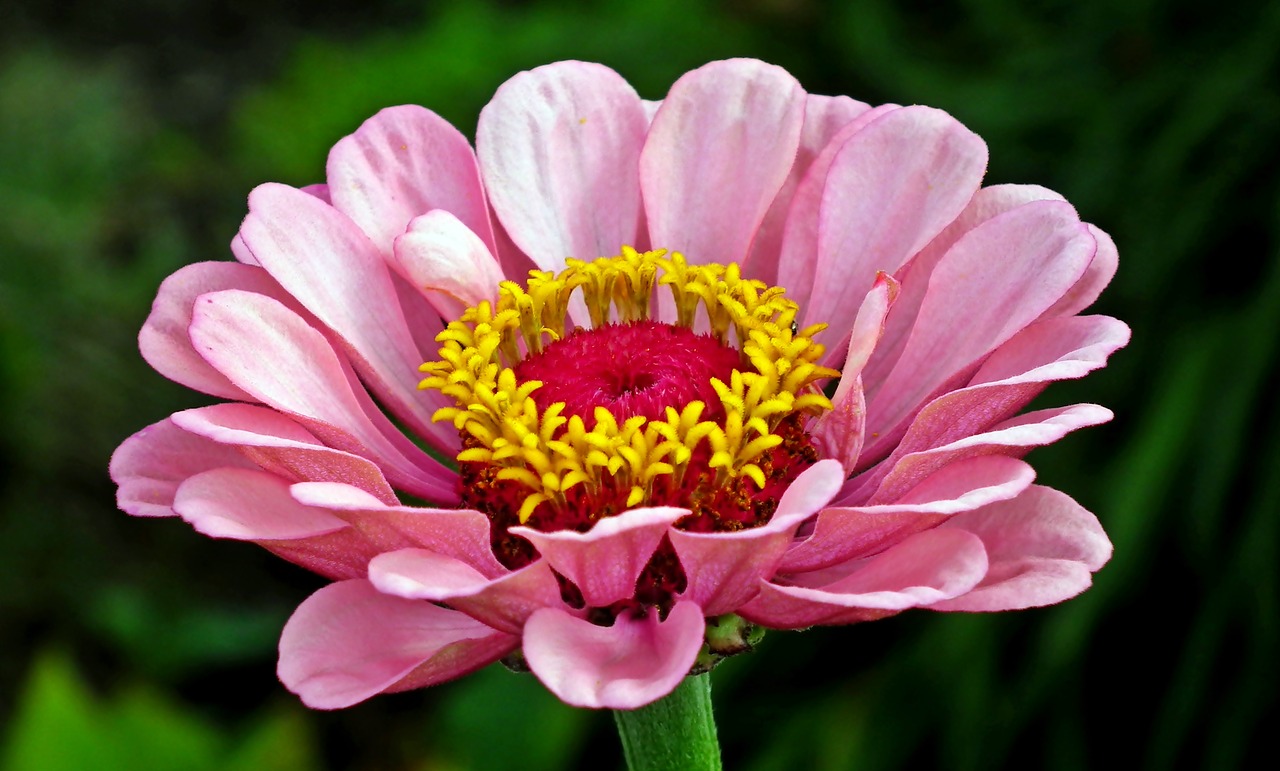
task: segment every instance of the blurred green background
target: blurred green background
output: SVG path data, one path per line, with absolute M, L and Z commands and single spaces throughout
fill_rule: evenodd
M 757 653 L 730 661 L 715 672 L 719 727 L 731 769 L 1258 768 L 1275 759 L 1280 543 L 1280 415 L 1276 408 L 1280 321 L 1280 4 L 1253 3 L 1022 1 L 824 3 L 819 0 L 651 0 L 647 2 L 335 2 L 167 0 L 12 0 L 0 8 L 0 703 L 0 771 L 83 769 L 606 769 L 622 766 L 610 716 L 564 708 L 531 679 L 495 667 L 461 681 L 328 714 L 306 711 L 274 680 L 275 644 L 284 619 L 320 580 L 249 545 L 203 539 L 179 521 L 138 521 L 116 511 L 106 469 L 112 448 L 139 427 L 204 401 L 147 369 L 134 341 L 160 280 L 185 262 L 224 258 L 253 184 L 318 182 L 328 147 L 382 106 L 413 101 L 433 108 L 469 134 L 492 91 L 513 72 L 563 57 L 603 61 L 618 70 L 647 98 L 660 98 L 678 74 L 714 58 L 755 55 L 786 67 L 811 91 L 944 107 L 991 145 L 990 182 L 1037 182 L 1060 191 L 1120 244 L 1122 269 L 1096 310 L 1128 320 L 1135 342 L 1088 380 L 1052 387 L 1042 405 L 1095 401 L 1116 409 L 1117 420 L 1032 454 L 1041 481 L 1068 491 L 1101 518 L 1117 549 L 1092 591 L 1065 605 L 1021 613 L 965 616 L 913 612 L 871 625 L 769 635 Z

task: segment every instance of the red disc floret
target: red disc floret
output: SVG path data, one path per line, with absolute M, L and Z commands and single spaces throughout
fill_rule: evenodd
M 667 407 L 680 408 L 693 401 L 703 401 L 708 408 L 704 418 L 715 420 L 721 416 L 720 403 L 709 381 L 714 377 L 727 383 L 733 370 L 743 368 L 741 353 L 708 335 L 698 334 L 685 327 L 646 320 L 622 324 L 612 324 L 593 329 L 578 329 L 519 363 L 514 369 L 519 381 L 539 380 L 544 384 L 532 394 L 535 402 L 543 410 L 558 402 L 565 403 L 565 416 L 576 415 L 592 423 L 595 407 L 604 406 L 620 423 L 638 414 L 652 420 L 663 417 Z

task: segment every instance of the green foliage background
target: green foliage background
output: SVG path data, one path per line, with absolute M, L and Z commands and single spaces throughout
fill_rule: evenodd
M 1121 272 L 1097 308 L 1131 322 L 1135 341 L 1103 372 L 1051 389 L 1044 404 L 1096 401 L 1115 408 L 1118 420 L 1033 454 L 1041 481 L 1065 489 L 1101 517 L 1117 552 L 1086 595 L 1062 606 L 1016 614 L 960 616 L 914 612 L 871 625 L 771 635 L 759 651 L 716 670 L 717 710 L 729 767 L 744 769 L 1247 768 L 1275 761 L 1280 541 L 1280 416 L 1276 407 L 1280 320 L 1280 67 L 1280 5 L 1244 1 L 1231 3 L 972 0 L 952 3 L 796 0 L 601 2 L 317 2 L 172 0 L 47 3 L 17 0 L 0 9 L 0 700 L 0 771 L 79 769 L 540 769 L 621 767 L 609 717 L 563 707 L 531 679 L 494 668 L 444 687 L 376 699 L 341 713 L 307 712 L 274 681 L 274 645 L 283 620 L 320 581 L 247 545 L 200 538 L 180 522 L 134 520 L 116 511 L 106 469 L 109 452 L 132 431 L 201 400 L 148 370 L 133 341 L 162 277 L 188 261 L 225 258 L 249 189 L 260 181 L 317 182 L 328 147 L 383 105 L 413 101 L 433 108 L 467 132 L 495 87 L 516 71 L 564 57 L 605 61 L 654 99 L 681 73 L 713 58 L 760 56 L 790 69 L 811 91 L 946 108 L 990 143 L 990 182 L 1038 182 L 1061 192 L 1120 244 Z

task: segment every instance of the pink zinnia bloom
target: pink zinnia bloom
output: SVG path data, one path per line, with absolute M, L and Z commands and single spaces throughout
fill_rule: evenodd
M 111 461 L 122 510 L 141 516 L 180 516 L 206 535 L 252 541 L 333 581 L 301 604 L 282 632 L 279 677 L 311 707 L 337 709 L 382 693 L 431 685 L 516 654 L 554 694 L 574 706 L 636 708 L 670 693 L 705 651 L 708 620 L 733 613 L 763 627 L 787 629 L 879 619 L 909 608 L 990 612 L 1052 604 L 1083 592 L 1112 549 L 1096 518 L 1064 494 L 1035 484 L 1025 453 L 1112 416 L 1092 403 L 1018 414 L 1050 381 L 1083 377 L 1128 341 L 1128 327 L 1109 317 L 1079 315 L 1111 279 L 1118 259 L 1113 242 L 1052 191 L 1022 184 L 981 187 L 988 152 L 982 140 L 943 111 L 809 95 L 783 70 L 754 60 L 713 62 L 680 78 L 662 103 L 645 102 L 611 69 L 567 61 L 514 76 L 480 115 L 475 148 L 436 114 L 414 105 L 385 109 L 331 150 L 325 186 L 258 186 L 229 261 L 188 265 L 164 282 L 139 339 L 144 358 L 169 379 L 231 402 L 180 412 L 126 440 Z

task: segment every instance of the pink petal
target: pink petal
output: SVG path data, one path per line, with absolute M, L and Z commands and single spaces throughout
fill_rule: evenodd
M 300 188 L 303 192 L 308 194 L 327 204 L 332 205 L 333 201 L 330 191 L 330 186 L 325 183 L 314 183 Z
M 243 237 L 237 232 L 233 238 L 230 245 L 230 249 L 237 262 L 250 266 L 259 267 L 256 259 L 245 243 Z
M 405 279 L 425 296 L 442 318 L 451 319 L 458 318 L 466 307 L 477 305 L 483 300 L 496 301 L 498 284 L 504 280 L 501 268 L 487 246 L 452 214 L 442 210 L 434 210 L 412 220 L 408 231 L 396 239 L 394 252 L 395 262 Z
M 935 269 L 916 324 L 898 362 L 868 406 L 868 430 L 879 438 L 863 451 L 866 458 L 879 458 L 902 437 L 911 416 L 926 400 L 974 369 L 978 361 L 1040 316 L 1078 280 L 1093 257 L 1096 242 L 1068 204 L 1052 201 L 1029 203 L 984 222 L 959 239 Z
M 1087 226 L 1097 242 L 1097 251 L 1087 270 L 1081 278 L 1045 315 L 1050 316 L 1056 315 L 1069 316 L 1076 314 L 1093 304 L 1114 276 L 1118 267 L 1118 251 L 1114 242 L 1108 234 L 1091 224 Z
M 181 485 L 175 497 L 174 510 L 200 532 L 212 537 L 252 541 L 286 560 L 331 579 L 349 579 L 365 576 L 369 559 L 377 554 L 376 548 L 340 519 L 320 510 L 300 505 L 289 497 L 287 482 L 265 472 L 237 469 L 216 469 L 190 478 Z
M 810 436 L 821 456 L 839 460 L 846 475 L 851 474 L 857 465 L 865 435 L 866 405 L 860 376 L 854 376 L 850 382 L 842 377 L 840 387 L 847 391 L 833 405 L 833 409 L 819 418 L 809 429 Z
M 369 580 L 382 592 L 400 597 L 443 603 L 467 614 L 493 628 L 518 635 L 529 616 L 543 607 L 563 607 L 558 581 L 544 560 L 539 560 L 519 570 L 494 578 L 489 578 L 458 560 L 423 549 L 405 549 L 379 555 L 369 563 Z
M 518 74 L 505 83 L 481 113 L 477 129 L 477 149 L 485 182 L 496 213 L 514 242 L 543 270 L 561 270 L 566 256 L 586 260 L 617 254 L 620 246 L 635 244 L 639 232 L 640 200 L 637 164 L 647 122 L 639 97 L 625 80 L 603 65 L 580 62 L 560 62 Z
M 539 269 L 532 259 L 517 247 L 500 222 L 495 219 L 494 224 L 495 240 L 497 245 L 494 254 L 500 265 L 504 276 L 521 277 L 527 276 L 529 271 Z
M 227 399 L 248 401 L 252 398 L 235 386 L 200 357 L 192 347 L 188 334 L 193 306 L 197 297 L 205 293 L 226 289 L 241 289 L 272 297 L 299 310 L 298 306 L 266 272 L 253 266 L 226 262 L 203 262 L 184 266 L 171 275 L 161 284 L 151 311 L 139 335 L 139 345 L 143 358 L 162 375 L 189 388 Z
M 1034 486 L 1016 498 L 955 517 L 943 526 L 975 534 L 982 539 L 992 566 L 981 584 L 965 595 L 938 604 L 937 610 L 990 611 L 1019 609 L 1056 603 L 1076 595 L 1091 585 L 1090 573 L 1101 568 L 1111 556 L 1112 546 L 1097 519 L 1066 495 L 1050 488 Z
M 175 516 L 172 506 L 175 493 L 182 482 L 191 476 L 217 468 L 255 468 L 254 464 L 234 449 L 184 431 L 168 418 L 141 430 L 124 441 L 113 453 L 109 467 L 110 478 L 118 485 L 117 504 L 123 511 L 136 516 Z
M 418 366 L 425 360 L 409 330 L 392 275 L 377 248 L 349 218 L 312 196 L 281 184 L 264 184 L 249 194 L 250 210 L 240 233 L 258 261 L 281 285 L 339 337 L 358 372 L 385 405 L 419 435 L 434 441 L 440 431 L 430 422 L 435 402 L 418 391 Z
M 866 498 L 866 491 L 872 487 L 878 475 L 871 473 L 863 486 L 857 488 L 841 501 L 862 499 L 874 503 L 890 501 L 936 470 L 963 459 L 999 454 L 1022 456 L 1032 448 L 1053 443 L 1072 431 L 1107 422 L 1113 417 L 1111 411 L 1096 405 L 1084 404 L 1030 413 L 999 424 L 990 430 L 935 447 L 905 453 L 885 464 L 892 469 L 879 483 L 878 488 Z
M 1105 365 L 1108 356 L 1129 342 L 1130 330 L 1124 323 L 1105 315 L 1048 318 L 1028 327 L 994 352 L 972 377 L 971 386 L 1040 380 L 1053 381 L 1079 378 Z
M 805 95 L 799 84 L 781 68 L 753 60 L 739 59 L 710 63 L 679 78 L 655 116 L 640 158 L 640 180 L 652 246 L 683 252 L 692 264 L 741 262 L 746 258 L 757 230 L 795 162 L 804 120 Z
M 1124 324 L 1108 317 L 1057 317 L 1036 321 L 992 354 L 973 377 L 972 385 L 937 397 L 917 414 L 891 456 L 852 481 L 849 494 L 840 500 L 866 501 L 889 473 L 897 473 L 898 464 L 914 453 L 932 452 L 925 474 L 956 457 L 951 451 L 969 447 L 963 455 L 980 454 L 980 447 L 1028 447 L 1050 442 L 1077 428 L 1109 421 L 1111 413 L 1097 406 L 1080 406 L 1061 421 L 1064 429 L 1056 434 L 1012 435 L 987 441 L 985 436 L 966 443 L 1024 407 L 1053 380 L 1078 378 L 1104 365 L 1108 355 L 1129 341 L 1129 330 Z
M 420 450 L 407 458 L 387 435 L 396 431 L 380 413 L 366 414 L 352 389 L 344 365 L 322 334 L 279 303 L 263 296 L 233 289 L 202 296 L 197 302 L 190 333 L 194 344 L 207 361 L 254 398 L 297 419 L 327 445 L 375 460 L 394 485 L 432 500 L 452 503 L 456 498 L 452 475 Z
M 784 530 L 799 524 L 810 517 L 829 502 L 838 492 L 844 480 L 844 474 L 837 462 L 830 460 L 821 460 L 800 474 L 785 491 L 771 520 L 765 527 L 777 526 Z
M 381 594 L 365 580 L 351 580 L 325 586 L 302 603 L 286 624 L 281 635 L 278 675 L 283 684 L 312 709 L 334 709 L 350 706 L 379 693 L 422 687 L 458 677 L 503 657 L 518 646 L 518 639 L 491 629 L 461 613 L 430 604 Z
M 771 285 L 776 283 L 777 273 L 785 224 L 797 188 L 817 156 L 841 130 L 870 109 L 868 105 L 845 96 L 828 96 L 809 94 L 805 97 L 804 120 L 796 156 L 785 182 L 773 201 L 757 233 L 749 255 L 743 265 L 743 274 Z
M 964 595 L 937 603 L 929 609 L 941 611 L 990 612 L 1018 610 L 1055 604 L 1076 596 L 1092 585 L 1092 574 L 1086 566 L 1079 562 L 1068 560 L 1040 558 L 1024 558 L 1003 561 L 990 567 L 982 584 Z
M 334 532 L 348 527 L 347 523 L 323 511 L 298 504 L 289 495 L 287 482 L 269 473 L 247 469 L 221 468 L 194 475 L 182 483 L 175 497 L 174 510 L 198 531 L 212 537 L 251 541 L 299 539 Z
M 986 168 L 987 150 L 981 139 L 944 112 L 915 105 L 886 113 L 849 138 L 833 159 L 826 180 L 820 210 L 814 289 L 805 318 L 806 323 L 828 323 L 831 337 L 838 340 L 853 323 L 855 311 L 845 299 L 850 295 L 857 297 L 870 288 L 878 271 L 894 272 L 954 220 L 977 191 Z
M 818 513 L 813 530 L 807 539 L 792 546 L 779 562 L 778 573 L 796 573 L 821 569 L 852 559 L 862 558 L 876 553 L 912 534 L 934 526 L 959 513 L 976 509 L 994 502 L 1013 498 L 1025 490 L 1034 479 L 1034 471 L 1023 461 L 1003 456 L 987 456 L 957 461 L 938 470 L 897 499 L 877 505 L 830 507 Z
M 399 264 L 392 255 L 390 263 L 393 268 L 390 277 L 399 304 L 416 350 L 426 353 L 439 351 L 439 344 L 436 338 L 447 320 L 453 320 L 456 316 L 444 317 L 431 303 L 427 294 L 406 279 Z M 426 438 L 439 449 L 445 450 L 452 456 L 460 449 L 456 432 L 449 423 L 432 423 L 432 433 Z M 432 404 L 441 402 L 443 398 L 438 396 L 434 391 L 418 391 L 418 398 Z M 342 343 L 339 339 L 336 344 L 341 347 Z
M 241 234 L 237 232 L 230 243 L 230 249 L 237 262 L 251 266 L 260 267 L 256 257 L 252 253 Z M 309 194 L 327 204 L 332 204 L 327 184 L 311 184 L 299 189 L 303 192 Z
M 525 657 L 533 673 L 560 699 L 571 706 L 591 708 L 634 709 L 650 703 L 670 693 L 689 672 L 703 643 L 705 624 L 702 612 L 693 602 L 677 602 L 663 622 L 652 612 L 644 618 L 619 617 L 611 627 L 597 626 L 558 609 L 548 608 L 534 613 L 526 623 L 523 640 Z
M 509 573 L 494 557 L 491 546 L 489 519 L 479 512 L 467 509 L 435 509 L 393 505 L 388 506 L 362 490 L 346 485 L 331 483 L 298 483 L 291 487 L 291 496 L 300 503 L 324 509 L 347 522 L 380 552 L 409 548 L 421 548 L 459 560 L 486 577 L 492 578 Z
M 819 417 L 809 429 L 816 446 L 825 457 L 836 458 L 841 462 L 847 476 L 856 468 L 865 435 L 866 404 L 861 372 L 883 332 L 885 319 L 896 298 L 899 287 L 896 281 L 882 272 L 864 300 L 855 320 L 839 384 L 832 396 L 833 409 Z
M 189 432 L 238 449 L 262 469 L 290 481 L 340 482 L 357 486 L 388 504 L 398 504 L 398 499 L 377 465 L 361 456 L 326 447 L 300 424 L 272 409 L 242 404 L 220 404 L 176 413 L 172 418 L 175 424 Z
M 1004 184 L 980 189 L 957 218 L 927 246 L 898 271 L 897 276 L 903 288 L 887 318 L 881 339 L 864 371 L 869 396 L 873 396 L 896 363 L 914 325 L 928 288 L 930 278 L 938 263 L 961 237 L 978 225 L 998 215 L 1028 203 L 1046 200 L 1065 200 L 1058 194 L 1041 186 Z
M 912 535 L 883 553 L 852 565 L 846 576 L 820 586 L 784 586 L 763 582 L 760 595 L 739 612 L 746 619 L 771 628 L 802 628 L 819 624 L 833 625 L 878 619 L 911 607 L 926 606 L 964 594 L 978 584 L 987 571 L 988 564 L 982 542 L 978 537 L 964 531 L 934 529 Z
M 327 172 L 333 206 L 351 218 L 386 256 L 391 254 L 392 244 L 414 218 L 436 208 L 450 211 L 491 249 L 493 242 L 487 207 L 474 154 L 466 137 L 432 111 L 413 105 L 386 108 L 368 120 L 353 134 L 339 141 L 329 153 Z
M 511 528 L 509 532 L 528 539 L 553 569 L 580 588 L 587 607 L 603 607 L 634 596 L 636 580 L 673 522 L 690 513 L 688 509 L 669 507 L 649 507 L 628 510 L 618 515 L 602 518 L 586 533 L 571 531 L 542 532 L 523 526 Z
M 849 139 L 871 122 L 890 112 L 901 109 L 899 105 L 887 104 L 875 107 L 861 114 L 838 131 L 818 153 L 796 187 L 785 221 L 777 266 L 777 285 L 785 288 L 789 296 L 803 308 L 808 305 L 814 286 L 814 277 L 818 256 L 819 221 L 828 173 L 835 157 Z
M 884 330 L 886 318 L 897 299 L 901 288 L 898 282 L 886 273 L 879 273 L 857 312 L 850 336 L 849 344 L 839 384 L 832 397 L 833 402 L 840 401 L 852 386 L 845 381 L 856 380 L 862 373 L 863 369 L 877 346 Z
M 771 520 L 763 526 L 743 531 L 716 533 L 699 533 L 671 530 L 669 536 L 687 578 L 687 588 L 680 598 L 696 603 L 707 617 L 733 612 L 757 593 L 759 580 L 770 577 L 799 525 L 828 503 L 839 490 L 844 478 L 842 467 L 834 460 L 823 460 L 801 474 L 785 492 Z

